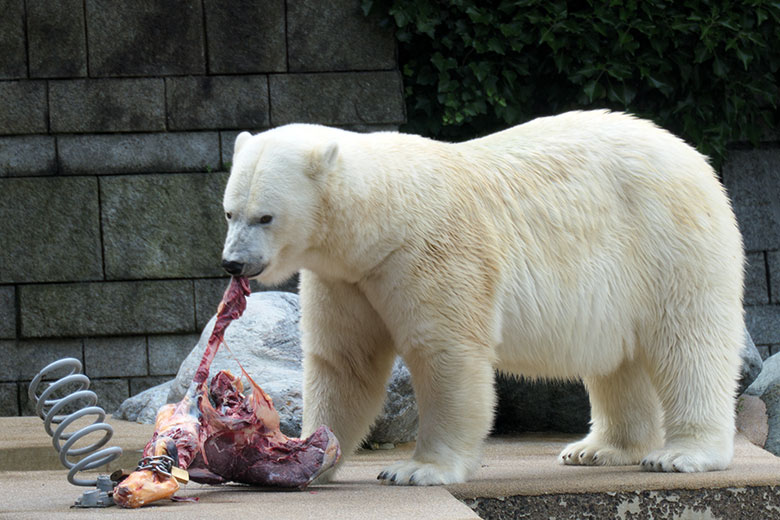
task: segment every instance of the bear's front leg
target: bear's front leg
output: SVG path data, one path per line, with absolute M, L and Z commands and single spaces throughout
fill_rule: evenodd
M 445 345 L 429 343 L 405 352 L 404 359 L 411 372 L 418 405 L 420 422 L 415 452 L 412 459 L 388 467 L 379 474 L 378 479 L 387 484 L 406 485 L 434 485 L 464 482 L 479 466 L 482 444 L 491 427 L 495 402 L 494 375 L 488 347 L 462 343 Z
M 372 423 L 381 410 L 386 393 L 385 387 L 396 355 L 391 338 L 384 324 L 360 291 L 352 284 L 324 280 L 309 271 L 302 271 L 300 289 L 302 313 L 301 323 L 304 376 L 302 438 L 306 438 L 322 425 L 330 426 L 339 441 L 343 455 L 342 460 L 352 454 L 368 433 Z M 334 472 L 330 471 L 317 479 L 319 483 L 329 480 Z

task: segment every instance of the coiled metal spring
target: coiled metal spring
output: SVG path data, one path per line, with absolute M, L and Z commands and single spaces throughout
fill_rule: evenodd
M 35 408 L 36 414 L 44 420 L 44 428 L 51 437 L 54 448 L 58 452 L 61 463 L 70 470 L 67 479 L 71 484 L 79 486 L 97 486 L 97 479 L 88 480 L 75 477 L 77 473 L 104 465 L 122 456 L 122 448 L 112 447 L 97 451 L 110 440 L 113 434 L 113 428 L 105 422 L 106 412 L 97 405 L 97 394 L 89 390 L 90 379 L 82 373 L 82 363 L 76 358 L 65 358 L 47 365 L 35 377 L 30 384 L 28 393 L 30 400 L 36 403 Z M 44 377 L 49 373 L 70 368 L 70 373 L 53 382 L 38 396 L 37 389 Z M 66 428 L 80 418 L 92 415 L 98 416 L 94 423 L 70 433 L 65 432 Z M 96 431 L 105 431 L 103 437 L 89 445 L 73 449 L 73 445 L 82 438 Z M 67 405 L 78 401 L 87 401 L 88 405 L 72 413 L 58 415 Z M 49 398 L 68 385 L 77 385 L 76 390 L 62 398 Z M 69 458 L 77 457 L 87 455 L 73 463 Z M 60 425 L 52 432 L 52 424 Z

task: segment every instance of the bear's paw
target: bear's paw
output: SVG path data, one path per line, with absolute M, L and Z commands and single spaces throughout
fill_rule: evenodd
M 711 471 L 716 471 L 726 469 L 732 459 L 728 450 L 719 451 L 712 449 L 683 449 L 668 447 L 651 453 L 641 461 L 641 468 L 646 471 L 665 472 L 678 472 L 687 473 Z
M 581 441 L 570 444 L 559 454 L 559 462 L 566 465 L 598 465 L 611 466 L 630 465 L 637 464 L 641 456 L 628 450 L 622 449 L 609 444 L 591 436 L 589 436 Z
M 377 479 L 388 485 L 415 485 L 419 486 L 440 485 L 465 482 L 467 472 L 465 468 L 459 468 L 455 465 L 436 464 L 421 462 L 412 459 L 407 461 L 397 463 L 388 467 L 379 474 Z

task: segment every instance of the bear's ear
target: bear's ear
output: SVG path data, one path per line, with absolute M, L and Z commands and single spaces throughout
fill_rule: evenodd
M 236 138 L 234 148 L 234 157 L 238 153 L 240 149 L 252 135 L 248 132 L 244 131 L 239 134 Z
M 312 156 L 312 162 L 310 170 L 310 176 L 315 177 L 321 173 L 330 170 L 336 164 L 339 153 L 339 148 L 338 143 L 332 141 L 331 143 L 319 149 L 315 150 Z

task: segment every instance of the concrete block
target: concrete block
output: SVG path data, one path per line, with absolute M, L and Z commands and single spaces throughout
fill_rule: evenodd
M 83 362 L 82 343 L 81 339 L 64 339 L 48 340 L 43 339 L 39 340 L 0 340 L 0 380 L 9 381 L 32 380 L 38 372 L 50 363 L 66 357 L 73 357 Z M 57 379 L 67 374 L 67 369 L 47 376 L 47 380 Z
M 769 269 L 769 281 L 772 303 L 780 304 L 780 251 L 767 252 L 767 258 Z
M 332 73 L 314 74 L 270 75 L 271 116 L 272 126 L 295 122 L 307 122 L 334 125 L 363 124 L 386 124 L 403 122 L 405 109 L 403 100 L 401 76 L 398 72 L 386 71 L 381 72 Z M 318 93 L 313 97 L 312 92 Z
M 128 76 L 202 74 L 206 73 L 202 5 L 200 0 L 86 0 L 86 17 L 88 29 L 89 67 L 91 76 Z
M 362 11 L 360 0 L 338 0 L 329 2 L 327 10 L 319 3 L 306 0 L 287 0 L 288 53 L 290 71 L 296 72 L 313 71 L 384 70 L 396 68 L 395 51 L 395 43 L 392 30 L 388 27 L 381 27 L 376 19 L 367 18 Z
M 27 77 L 27 64 L 25 44 L 25 0 L 0 0 L 0 11 L 2 15 L 0 19 L 0 79 L 18 79 Z
M 215 132 L 199 133 L 112 134 L 108 135 L 70 135 L 58 137 L 58 148 L 62 174 L 105 174 L 122 173 L 211 171 L 219 169 L 219 135 Z
M 194 281 L 196 321 L 197 330 L 201 331 L 212 317 L 216 314 L 218 305 L 229 283 L 229 279 L 226 277 L 217 279 L 202 279 Z
M 51 127 L 52 132 L 68 133 L 152 131 L 165 131 L 165 86 L 163 78 L 138 79 L 86 79 L 51 81 L 49 85 L 49 96 Z
M 16 315 L 15 286 L 0 286 L 0 338 L 16 338 Z
M 765 259 L 763 252 L 747 253 L 747 262 L 745 274 L 745 282 L 744 303 L 748 305 L 759 305 L 769 303 L 768 280 L 767 280 Z
M 126 379 L 91 379 L 90 389 L 97 394 L 98 398 L 97 405 L 105 410 L 108 415 L 117 410 L 124 400 L 130 396 L 130 382 Z
M 185 335 L 157 335 L 149 336 L 148 343 L 150 366 L 150 375 L 158 375 L 175 376 L 178 372 L 180 366 L 182 362 L 198 343 L 199 338 L 199 334 L 189 334 Z
M 45 81 L 0 81 L 0 107 L 4 107 L 0 112 L 0 134 L 20 134 L 47 133 L 47 105 Z
M 21 336 L 26 338 L 43 337 L 119 335 L 194 332 L 194 308 L 192 282 L 187 280 L 149 281 L 125 282 L 27 285 L 18 287 L 20 306 Z
M 15 383 L 4 383 L 0 385 L 0 417 L 18 416 L 20 413 L 18 399 L 18 385 Z
M 228 2 L 217 0 L 204 0 L 204 4 L 208 45 L 208 69 L 211 74 L 241 73 L 283 72 L 287 70 L 287 59 L 285 29 L 285 0 L 266 0 L 262 2 L 251 0 L 235 0 Z
M 35 78 L 44 77 L 48 78 L 83 77 L 87 75 L 86 37 L 83 0 L 48 0 L 44 2 L 27 2 L 27 30 L 30 76 Z
M 147 376 L 149 377 L 133 378 L 129 379 L 130 389 L 130 396 L 134 396 L 148 389 L 172 380 L 170 376 Z
M 777 250 L 780 246 L 780 149 L 763 149 L 759 150 L 732 150 L 723 169 L 724 183 L 733 202 L 733 207 L 742 230 L 746 251 Z
M 259 128 L 267 126 L 269 121 L 268 106 L 268 89 L 267 76 L 261 75 L 237 76 L 179 77 L 166 79 L 166 84 L 169 128 L 173 130 L 231 128 Z
M 0 137 L 0 177 L 52 175 L 57 174 L 57 163 L 55 137 L 43 135 Z
M 3 244 L 0 248 L 0 283 L 68 281 L 101 279 L 103 274 L 99 224 L 97 179 L 84 177 L 72 178 L 47 177 L 43 178 L 0 178 L 0 234 Z
M 148 375 L 147 347 L 145 336 L 130 336 L 128 337 L 87 338 L 84 341 L 84 350 L 85 372 L 90 378 L 113 377 L 144 376 Z
M 755 344 L 766 345 L 780 343 L 780 306 L 774 305 L 764 305 L 762 306 L 749 306 L 745 307 L 746 315 L 746 325 L 752 337 Z
M 114 176 L 101 179 L 101 199 L 106 277 L 110 279 L 179 278 L 222 275 L 221 254 L 226 229 L 221 202 L 227 175 L 223 173 L 194 174 L 126 176 Z
M 97 401 L 96 406 L 103 408 L 109 414 L 116 410 L 128 393 L 129 384 L 126 379 L 91 379 L 89 389 L 97 394 Z M 18 385 L 19 389 L 20 414 L 24 416 L 35 416 L 35 403 L 28 398 L 29 382 L 23 382 Z M 72 413 L 86 406 L 90 405 L 90 401 L 83 399 L 75 402 L 66 406 L 62 412 L 66 414 Z M 43 431 L 43 421 L 40 424 L 41 431 Z

